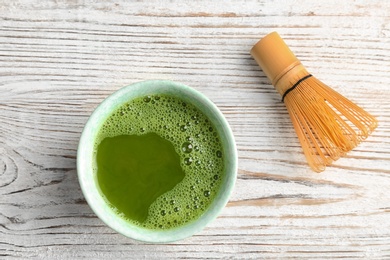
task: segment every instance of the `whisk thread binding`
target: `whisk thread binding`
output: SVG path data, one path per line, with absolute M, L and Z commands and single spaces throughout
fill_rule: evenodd
M 302 78 L 296 82 L 293 86 L 286 90 L 282 97 L 282 102 L 284 102 L 284 99 L 286 95 L 297 87 L 300 83 L 309 78 L 312 77 L 312 74 L 308 74 L 310 75 L 307 75 Z

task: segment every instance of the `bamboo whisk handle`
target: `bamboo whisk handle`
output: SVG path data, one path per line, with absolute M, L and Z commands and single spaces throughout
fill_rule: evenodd
M 309 74 L 305 67 L 301 63 L 279 35 L 277 32 L 272 32 L 257 42 L 251 50 L 251 54 L 262 69 L 280 95 L 283 96 L 288 89 L 292 87 L 295 83 Z

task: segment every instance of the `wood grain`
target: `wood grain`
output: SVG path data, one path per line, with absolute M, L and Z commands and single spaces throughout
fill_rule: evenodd
M 233 1 L 102 1 L 21 1 L 1 1 L 0 11 L 0 258 L 66 259 L 87 258 L 93 259 L 122 258 L 147 259 L 202 258 L 206 259 L 345 258 L 390 259 L 390 104 L 390 3 L 386 1 Z M 78 183 L 76 168 L 76 152 L 80 134 L 91 112 L 106 96 L 123 86 L 146 79 L 169 79 L 182 82 L 206 94 L 222 111 L 230 123 L 236 138 L 239 155 L 239 172 L 234 194 L 219 218 L 195 236 L 172 244 L 144 244 L 121 236 L 103 224 L 85 202 Z M 306 163 L 286 110 L 278 95 L 248 53 L 255 41 L 276 29 L 314 75 L 376 116 L 380 126 L 366 141 L 321 174 L 312 173 Z

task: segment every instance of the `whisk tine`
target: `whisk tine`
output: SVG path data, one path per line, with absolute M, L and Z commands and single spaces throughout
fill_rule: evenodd
M 362 141 L 368 137 L 377 126 L 377 120 L 370 114 L 334 90 L 311 75 L 290 50 L 278 34 L 274 32 L 262 39 L 252 48 L 251 53 L 255 59 L 281 95 L 287 109 L 309 165 L 314 171 L 319 172 L 323 171 L 325 167 L 341 157 L 354 148 Z

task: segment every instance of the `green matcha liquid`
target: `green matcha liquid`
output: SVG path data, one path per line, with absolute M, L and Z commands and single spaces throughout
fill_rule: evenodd
M 197 108 L 179 99 L 163 95 L 155 95 L 140 98 L 130 101 L 115 111 L 102 125 L 95 144 L 95 154 L 96 162 L 95 169 L 101 192 L 112 207 L 117 213 L 128 221 L 148 229 L 170 229 L 184 225 L 200 217 L 210 205 L 218 191 L 223 177 L 223 164 L 222 147 L 218 136 L 209 120 Z

